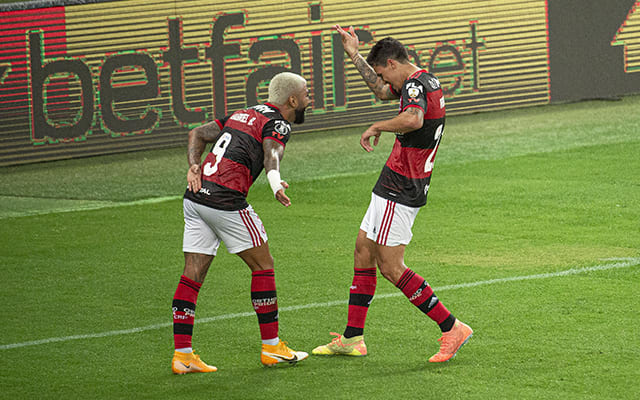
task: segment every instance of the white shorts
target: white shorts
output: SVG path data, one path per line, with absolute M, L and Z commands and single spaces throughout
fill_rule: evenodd
M 222 241 L 225 245 L 229 253 L 235 254 L 251 248 L 259 246 L 268 240 L 266 232 L 260 219 L 250 205 L 244 209 L 236 211 L 225 211 L 212 208 L 184 199 L 183 203 L 184 219 L 185 223 L 183 239 L 183 252 L 215 255 Z
M 361 224 L 360 229 L 367 233 L 366 237 L 380 245 L 389 246 L 407 245 L 411 241 L 412 235 L 411 229 L 420 208 L 409 207 L 381 197 L 373 193 L 372 194 L 371 202 Z

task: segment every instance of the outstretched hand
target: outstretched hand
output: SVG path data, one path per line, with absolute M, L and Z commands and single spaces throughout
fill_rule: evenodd
M 291 203 L 290 199 L 286 196 L 285 191 L 285 189 L 289 188 L 288 182 L 282 181 L 281 184 L 283 188 L 278 190 L 275 194 L 275 198 L 283 205 L 288 208 L 291 204 Z
M 348 31 L 345 31 L 341 26 L 337 24 L 334 26 L 342 38 L 342 42 L 346 53 L 352 58 L 358 51 L 359 41 L 358 37 L 355 32 L 355 28 L 352 26 L 349 27 Z

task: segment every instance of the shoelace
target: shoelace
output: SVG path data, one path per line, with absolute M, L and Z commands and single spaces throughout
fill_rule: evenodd
M 456 338 L 452 336 L 447 335 L 443 335 L 442 337 L 438 339 L 438 343 L 439 341 L 441 343 L 440 348 L 440 352 L 443 353 L 451 353 L 454 348 L 455 348 L 456 342 Z
M 336 336 L 331 342 L 332 345 L 337 345 L 341 347 L 345 347 L 345 345 L 341 340 L 342 335 L 338 333 L 334 332 L 330 332 L 331 335 Z

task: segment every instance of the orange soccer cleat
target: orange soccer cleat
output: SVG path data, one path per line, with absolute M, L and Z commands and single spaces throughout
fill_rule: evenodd
M 193 352 L 191 353 L 184 353 L 175 351 L 172 362 L 172 370 L 174 374 L 200 373 L 214 372 L 218 370 L 215 366 L 211 366 L 203 362 L 198 355 Z
M 273 366 L 280 363 L 294 364 L 307 358 L 309 353 L 299 351 L 295 351 L 289 348 L 284 341 L 280 340 L 277 345 L 272 345 L 262 344 L 261 361 L 264 366 Z
M 469 326 L 458 320 L 455 323 L 451 330 L 442 334 L 441 338 L 437 340 L 440 342 L 440 349 L 438 353 L 429 358 L 429 362 L 445 362 L 454 357 L 459 350 L 473 335 L 473 331 Z
M 359 356 L 367 356 L 367 349 L 362 335 L 349 338 L 345 338 L 344 336 L 334 332 L 330 334 L 336 336 L 329 344 L 316 347 L 311 353 L 315 355 L 336 355 Z

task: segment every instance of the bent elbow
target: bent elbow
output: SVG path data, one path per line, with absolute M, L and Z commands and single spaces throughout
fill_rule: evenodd
M 422 118 L 420 119 L 416 119 L 412 125 L 412 129 L 415 130 L 422 128 L 424 122 Z
M 199 135 L 199 128 L 201 127 L 197 127 L 192 129 L 191 129 L 188 134 L 189 140 L 191 140 L 197 138 Z

